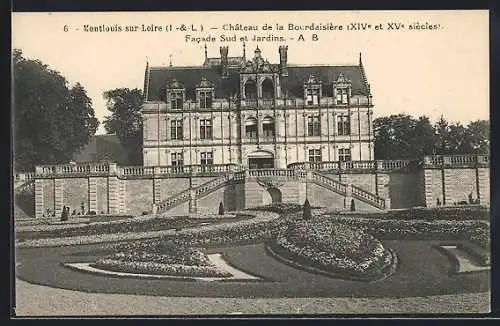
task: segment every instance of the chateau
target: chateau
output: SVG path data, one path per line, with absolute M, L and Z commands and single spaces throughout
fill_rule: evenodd
M 16 177 L 17 210 L 28 207 L 36 217 L 60 216 L 63 207 L 83 207 L 101 214 L 152 214 L 180 216 L 202 212 L 217 213 L 221 202 L 228 212 L 275 203 L 303 204 L 306 199 L 314 206 L 338 210 L 381 211 L 422 206 L 428 207 L 473 204 L 489 205 L 489 155 L 435 155 L 413 160 L 374 160 L 373 110 L 372 97 L 361 58 L 356 66 L 301 66 L 288 64 L 287 46 L 278 46 L 279 64 L 268 63 L 257 46 L 251 59 L 247 60 L 244 46 L 242 56 L 229 56 L 227 47 L 220 47 L 220 57 L 209 57 L 205 46 L 205 59 L 201 67 L 146 67 L 144 83 L 143 126 L 143 166 L 123 166 L 113 162 L 100 162 L 37 166 L 33 173 Z
M 228 47 L 220 47 L 220 57 L 209 57 L 205 45 L 205 60 L 201 66 L 167 67 L 146 67 L 144 84 L 143 127 L 144 132 L 143 147 L 144 166 L 164 166 L 237 164 L 247 168 L 287 168 L 290 164 L 299 162 L 370 161 L 374 159 L 372 116 L 372 97 L 360 54 L 359 64 L 346 66 L 326 65 L 295 65 L 288 62 L 288 46 L 279 46 L 276 54 L 280 63 L 273 64 L 268 61 L 257 46 L 251 58 L 247 58 L 244 44 L 242 56 L 229 56 Z

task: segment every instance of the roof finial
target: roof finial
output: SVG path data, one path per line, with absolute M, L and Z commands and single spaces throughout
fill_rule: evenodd
M 247 43 L 243 42 L 243 60 L 246 60 L 246 44 Z
M 204 49 L 205 55 L 205 59 L 209 59 L 208 58 L 207 46 L 205 42 Z
M 169 66 L 172 67 L 172 54 L 169 55 L 170 61 Z

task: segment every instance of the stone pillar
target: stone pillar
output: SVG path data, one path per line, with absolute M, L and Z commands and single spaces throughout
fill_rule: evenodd
M 489 205 L 490 203 L 490 169 L 488 168 L 477 168 L 477 176 L 476 174 L 477 182 L 477 191 L 478 197 L 480 201 L 480 204 L 485 205 Z
M 423 202 L 424 206 L 429 207 L 433 207 L 437 206 L 437 204 L 433 199 L 433 192 L 432 188 L 433 182 L 432 177 L 433 175 L 432 170 L 428 169 L 424 169 L 422 173 L 423 173 L 423 184 L 421 185 L 424 189 L 424 195 Z M 425 158 L 428 159 L 428 157 Z
M 452 183 L 451 169 L 442 168 L 442 173 L 443 194 L 443 206 L 446 205 L 451 205 L 453 204 L 452 195 L 452 187 L 453 181 Z M 449 160 L 449 157 L 445 157 L 445 159 L 448 158 Z
M 121 214 L 126 214 L 128 210 L 127 209 L 126 205 L 127 199 L 126 184 L 126 180 L 124 180 L 118 179 L 118 195 L 117 193 L 118 201 L 118 212 Z
M 196 190 L 192 187 L 191 186 L 190 192 L 189 209 L 189 213 L 196 213 L 197 211 L 197 207 Z
M 391 200 L 388 196 L 386 199 L 385 197 L 385 209 L 388 210 L 391 208 Z
M 160 202 L 161 194 L 161 179 L 154 178 L 153 181 L 153 203 L 157 203 Z
M 98 214 L 97 203 L 97 179 L 89 176 L 88 181 L 88 207 L 89 211 L 94 211 Z
M 389 180 L 389 175 L 380 173 L 376 173 L 376 195 L 383 198 L 389 198 L 389 194 L 386 193 L 386 185 L 388 184 Z
M 108 177 L 108 202 L 107 209 L 109 214 L 118 214 L 120 213 L 119 208 L 119 179 L 115 176 L 112 176 Z
M 35 217 L 37 218 L 41 218 L 45 212 L 44 211 L 45 207 L 43 190 L 44 180 L 45 179 L 35 179 Z
M 61 179 L 56 179 L 58 178 L 54 179 L 54 208 L 56 217 L 60 217 L 62 212 L 62 209 L 64 204 L 64 200 L 63 195 L 64 197 L 63 190 L 63 180 Z
M 350 208 L 352 197 L 352 185 L 347 185 L 346 188 L 346 194 L 344 200 L 344 209 L 349 210 L 350 210 Z

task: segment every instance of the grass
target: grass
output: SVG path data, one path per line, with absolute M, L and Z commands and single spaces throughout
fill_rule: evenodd
M 397 252 L 401 263 L 398 270 L 390 277 L 378 282 L 367 284 L 363 282 L 340 280 L 299 270 L 281 263 L 266 254 L 263 244 L 216 249 L 210 249 L 208 253 L 221 252 L 229 264 L 251 274 L 265 277 L 268 280 L 261 282 L 198 282 L 194 288 L 191 283 L 179 281 L 153 280 L 148 281 L 129 279 L 115 279 L 80 273 L 60 266 L 60 262 L 92 262 L 99 258 L 95 256 L 71 255 L 76 252 L 90 251 L 98 249 L 98 245 L 70 248 L 40 248 L 24 250 L 18 250 L 18 256 L 23 262 L 18 268 L 18 275 L 21 279 L 43 285 L 90 292 L 99 292 L 119 294 L 132 294 L 162 296 L 199 297 L 270 298 L 315 297 L 398 298 L 412 296 L 424 296 L 489 291 L 489 272 L 485 271 L 464 275 L 449 276 L 449 263 L 447 257 L 431 247 L 437 242 L 421 241 L 391 241 L 384 244 Z
M 81 315 L 89 316 L 104 315 L 172 315 L 227 314 L 238 312 L 245 314 L 369 314 L 392 313 L 485 313 L 490 311 L 490 293 L 473 293 L 424 297 L 413 297 L 392 299 L 354 298 L 279 298 L 271 299 L 205 298 L 165 297 L 95 293 L 86 293 L 40 286 L 17 280 L 15 285 L 16 293 L 16 310 L 17 316 L 48 316 Z

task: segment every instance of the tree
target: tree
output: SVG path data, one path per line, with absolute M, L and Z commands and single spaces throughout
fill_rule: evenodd
M 21 50 L 13 50 L 13 73 L 14 141 L 14 157 L 15 169 L 19 171 L 32 170 L 35 165 L 42 164 L 56 164 L 65 163 L 72 159 L 74 153 L 81 150 L 89 141 L 96 131 L 99 123 L 95 117 L 91 99 L 87 95 L 83 87 L 78 83 L 69 89 L 67 80 L 58 72 L 50 68 L 38 60 L 32 60 L 24 58 Z
M 415 119 L 408 115 L 400 114 L 374 119 L 375 147 L 375 159 L 389 160 L 392 159 L 413 159 L 421 156 L 430 151 L 433 145 L 433 130 L 428 117 L 423 116 Z
M 108 134 L 116 134 L 124 146 L 128 149 L 129 163 L 133 165 L 142 165 L 142 142 L 143 136 L 141 111 L 143 100 L 141 90 L 137 89 L 119 88 L 107 91 L 103 95 L 107 102 L 107 108 L 112 114 L 105 117 L 104 126 Z
M 490 126 L 489 121 L 485 120 L 476 120 L 468 124 L 467 129 L 468 141 L 470 142 L 470 146 L 473 153 L 478 154 L 490 154 Z

